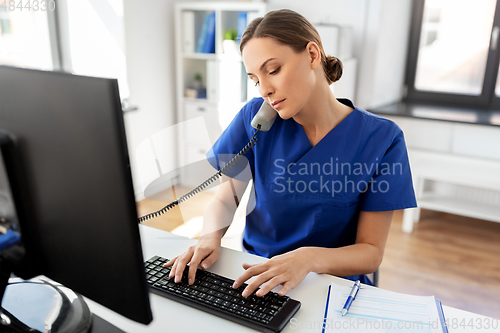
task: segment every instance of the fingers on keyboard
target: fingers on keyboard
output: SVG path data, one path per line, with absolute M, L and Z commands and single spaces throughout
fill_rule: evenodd
M 176 257 L 172 259 L 167 261 L 163 266 L 164 267 L 169 267 L 173 265 L 177 259 L 179 257 Z
M 201 254 L 200 251 L 196 251 L 191 259 L 190 263 L 189 264 L 189 268 L 188 283 L 191 285 L 195 280 L 198 267 L 203 259 L 205 259 L 206 255 Z
M 177 283 L 180 282 L 185 272 L 188 268 L 187 264 L 190 262 L 193 255 L 193 250 L 191 246 L 184 254 L 180 256 L 176 263 L 175 276 L 175 280 L 173 280 Z M 187 272 L 186 275 L 187 277 Z
M 206 271 L 201 270 L 197 271 L 197 281 L 188 287 L 187 280 L 189 271 L 193 263 L 185 267 L 181 275 L 182 277 L 181 283 L 174 283 L 166 276 L 171 268 L 165 268 L 161 266 L 168 260 L 156 256 L 146 262 L 146 276 L 148 284 L 164 295 L 168 297 L 173 295 L 186 301 L 198 308 L 202 305 L 219 313 L 223 313 L 230 316 L 231 320 L 245 325 L 246 321 L 241 321 L 241 319 L 250 320 L 261 325 L 268 325 L 289 300 L 288 296 L 282 297 L 271 291 L 261 297 L 256 297 L 255 292 L 245 298 L 240 294 L 248 285 L 244 283 L 236 289 L 232 288 L 234 280 Z
M 196 276 L 197 267 L 198 265 L 192 262 L 191 262 L 189 266 L 188 279 L 188 284 L 191 285 L 195 282 Z

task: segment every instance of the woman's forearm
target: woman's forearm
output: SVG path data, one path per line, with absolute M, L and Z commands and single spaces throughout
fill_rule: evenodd
M 203 226 L 201 236 L 205 238 L 213 237 L 220 240 L 222 238 L 232 222 L 237 208 L 235 197 L 241 200 L 249 181 L 242 181 L 234 179 L 229 179 L 226 181 L 222 181 L 217 190 L 216 194 L 210 202 L 205 212 Z
M 330 248 L 310 247 L 310 256 L 312 263 L 312 271 L 319 273 L 324 273 L 339 276 L 348 276 L 362 274 L 368 274 L 376 271 L 382 261 L 384 250 L 392 219 L 393 211 L 361 211 L 358 220 L 358 226 L 355 244 L 343 247 L 335 248 Z
M 201 237 L 212 237 L 216 238 L 221 239 L 231 224 L 237 207 L 230 207 L 222 201 L 217 198 L 213 198 L 209 205 L 209 206 L 204 215 L 204 219 Z
M 307 248 L 310 254 L 312 265 L 312 271 L 318 273 L 323 273 L 338 276 L 348 276 L 362 274 L 368 274 L 374 272 L 379 266 L 382 260 L 383 254 L 376 246 L 366 243 L 361 243 L 339 248 L 332 248 L 310 247 Z

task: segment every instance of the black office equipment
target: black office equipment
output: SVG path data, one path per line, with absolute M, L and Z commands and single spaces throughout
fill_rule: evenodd
M 187 278 L 189 267 L 187 265 L 180 283 L 174 283 L 173 279 L 168 277 L 171 267 L 166 268 L 162 267 L 168 260 L 159 256 L 155 256 L 146 261 L 145 265 L 148 283 L 152 291 L 158 294 L 221 317 L 263 332 L 280 332 L 300 307 L 300 302 L 285 296 L 280 296 L 276 293 L 270 292 L 263 297 L 259 297 L 253 294 L 245 298 L 240 295 L 248 284 L 244 284 L 236 289 L 231 288 L 234 280 L 206 271 L 198 269 L 196 273 L 196 278 L 193 285 L 188 285 Z
M 5 170 L 17 214 L 8 213 L 0 224 L 22 235 L 21 243 L 1 252 L 0 265 L 2 278 L 0 282 L 4 288 L 11 271 L 24 279 L 44 275 L 135 321 L 147 324 L 152 320 L 142 254 L 136 208 L 125 136 L 123 117 L 116 80 L 78 76 L 65 73 L 49 72 L 0 66 L 0 130 L 4 143 L 1 150 L 5 166 Z M 0 200 L 0 215 L 6 211 L 6 200 Z M 0 194 L 9 195 L 8 191 L 0 184 Z

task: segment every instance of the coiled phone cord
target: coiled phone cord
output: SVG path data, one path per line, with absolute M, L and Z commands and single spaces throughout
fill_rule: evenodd
M 175 207 L 181 203 L 187 200 L 196 194 L 200 192 L 223 175 L 225 175 L 230 168 L 244 155 L 254 146 L 255 146 L 257 141 L 256 136 L 260 129 L 261 125 L 259 125 L 251 139 L 245 147 L 216 173 L 194 189 L 187 193 L 183 195 L 176 200 L 170 203 L 159 210 L 145 215 L 138 218 L 138 222 L 142 223 L 148 220 L 162 215 L 171 209 Z

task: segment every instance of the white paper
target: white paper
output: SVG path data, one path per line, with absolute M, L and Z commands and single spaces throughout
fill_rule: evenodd
M 332 283 L 328 305 L 327 317 L 324 324 L 326 332 L 388 332 L 404 332 L 441 333 L 442 329 L 434 296 L 415 296 L 397 293 L 374 288 L 361 288 L 358 293 L 347 314 L 342 317 L 341 312 L 351 289 L 347 286 L 342 286 Z

